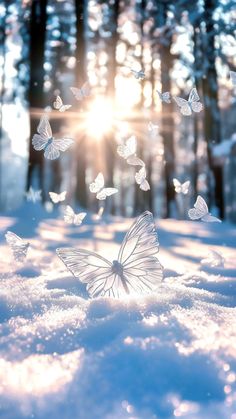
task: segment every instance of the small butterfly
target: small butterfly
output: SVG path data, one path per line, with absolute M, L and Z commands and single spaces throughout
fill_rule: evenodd
M 68 224 L 81 225 L 84 218 L 86 217 L 87 213 L 83 212 L 76 214 L 75 213 L 73 209 L 68 205 L 67 205 L 64 212 L 64 221 Z
M 166 92 L 162 93 L 158 90 L 155 91 L 158 93 L 158 94 L 161 101 L 167 103 L 171 103 L 171 97 L 170 92 Z
M 31 185 L 29 189 L 25 194 L 27 201 L 32 201 L 30 202 L 36 203 L 37 201 L 41 201 L 42 199 L 41 195 L 42 191 L 43 190 L 34 190 Z
M 53 105 L 56 110 L 59 110 L 59 112 L 64 112 L 70 108 L 71 108 L 72 105 L 64 105 L 62 100 L 60 96 L 57 96 L 55 101 L 54 101 Z
M 200 112 L 203 108 L 203 106 L 201 102 L 199 102 L 200 99 L 198 94 L 196 88 L 193 88 L 190 92 L 188 100 L 178 97 L 174 97 L 174 99 L 179 107 L 180 107 L 180 111 L 183 115 L 187 116 L 192 114 L 192 112 Z
M 18 236 L 14 233 L 10 231 L 7 231 L 7 233 L 5 235 L 6 240 L 11 249 L 12 252 L 15 260 L 18 262 L 23 262 L 27 255 L 27 252 L 29 247 L 29 243 L 23 240 Z
M 145 74 L 143 70 L 141 70 L 137 71 L 131 68 L 132 69 L 130 69 L 133 74 L 137 80 L 138 79 L 143 80 L 145 78 Z
M 59 194 L 53 192 L 49 192 L 49 195 L 53 203 L 57 203 L 62 202 L 64 201 L 66 197 L 67 191 L 64 191 Z
M 232 71 L 230 71 L 230 76 L 233 86 L 236 86 L 236 72 Z
M 148 131 L 152 133 L 157 134 L 159 129 L 159 126 L 154 124 L 150 121 L 148 124 Z
M 144 191 L 146 191 L 150 189 L 150 186 L 147 180 L 146 179 L 146 169 L 144 165 L 135 175 L 135 179 L 137 184 L 140 185 L 140 189 Z
M 78 101 L 82 101 L 85 98 L 90 96 L 91 90 L 88 82 L 85 82 L 81 88 L 71 87 L 70 88 L 70 89 L 75 97 Z
M 39 151 L 40 150 L 44 150 L 44 157 L 51 160 L 57 159 L 60 155 L 60 151 L 66 151 L 75 141 L 69 138 L 56 139 L 52 136 L 52 132 L 50 124 L 46 115 L 43 115 L 40 120 L 40 122 L 37 128 L 38 134 L 34 134 L 32 141 L 33 146 L 35 150 Z
M 125 144 L 117 146 L 117 153 L 126 160 L 128 164 L 132 165 L 136 165 L 143 166 L 146 164 L 143 161 L 136 156 L 137 144 L 136 138 L 135 136 L 131 136 L 130 138 L 126 140 Z
M 182 194 L 187 195 L 189 191 L 190 181 L 187 181 L 181 184 L 178 179 L 174 178 L 173 181 L 174 186 L 175 188 L 175 192 L 179 194 L 181 193 Z
M 94 182 L 92 182 L 89 186 L 89 188 L 90 192 L 95 193 L 96 193 L 96 198 L 99 200 L 105 200 L 107 196 L 110 196 L 118 192 L 118 189 L 114 188 L 104 188 L 104 183 L 105 185 L 103 173 L 102 175 L 101 171 L 97 176 Z
M 213 250 L 210 250 L 210 251 L 207 256 L 207 257 L 201 260 L 201 265 L 209 267 L 213 267 L 224 268 L 224 266 L 225 260 L 220 253 Z
M 204 199 L 200 196 L 198 196 L 193 208 L 188 211 L 189 218 L 193 220 L 199 220 L 207 222 L 221 222 L 221 220 L 216 217 L 211 215 L 208 210 L 208 207 Z
M 156 291 L 163 278 L 163 269 L 157 257 L 159 246 L 158 238 L 152 214 L 146 211 L 135 221 L 127 233 L 122 243 L 117 260 L 111 262 L 96 253 L 81 249 L 67 248 L 56 249 L 57 254 L 67 268 L 77 278 L 83 283 L 87 283 L 87 291 L 91 297 L 106 297 L 121 298 L 128 295 L 136 294 L 147 294 Z

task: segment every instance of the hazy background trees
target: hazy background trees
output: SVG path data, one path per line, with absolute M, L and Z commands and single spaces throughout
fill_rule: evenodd
M 234 0 L 197 0 L 190 2 L 185 0 L 95 1 L 14 0 L 0 6 L 1 49 L 0 74 L 1 91 L 0 196 L 1 209 L 16 208 L 24 198 L 24 192 L 31 186 L 42 189 L 43 202 L 48 201 L 48 190 L 58 191 L 67 189 L 69 202 L 95 210 L 97 203 L 88 191 L 88 185 L 101 170 L 104 174 L 108 185 L 118 187 L 120 193 L 107 201 L 107 211 L 124 215 L 132 215 L 148 208 L 163 217 L 177 216 L 176 198 L 173 183 L 173 176 L 183 181 L 191 179 L 191 198 L 193 203 L 198 193 L 205 197 L 212 210 L 222 218 L 235 219 L 236 203 L 231 201 L 234 186 L 229 174 L 234 166 L 235 154 L 231 152 L 232 136 L 236 132 L 235 115 L 235 92 L 229 77 L 229 70 L 236 70 L 236 53 L 234 7 Z M 31 139 L 36 130 L 39 119 L 45 109 L 49 111 L 53 132 L 57 135 L 68 134 L 76 140 L 75 146 L 55 162 L 45 161 L 42 153 L 34 151 L 31 146 Z M 126 164 L 116 153 L 117 145 L 133 134 L 137 136 L 138 154 L 146 162 L 151 191 L 144 193 L 134 184 L 134 169 Z M 167 104 L 160 101 L 156 89 L 187 98 L 192 86 L 197 87 L 204 109 L 201 113 L 186 117 L 181 115 L 175 103 Z M 76 101 L 70 91 L 69 86 L 80 86 L 88 80 L 91 87 L 91 96 L 82 102 Z M 73 105 L 65 114 L 52 109 L 52 103 L 58 93 L 64 101 Z M 131 67 L 138 70 L 142 68 L 147 76 L 143 81 L 137 81 L 130 71 Z M 160 127 L 155 134 L 148 131 L 149 120 Z M 217 157 L 214 152 L 216 144 L 221 144 L 223 152 Z

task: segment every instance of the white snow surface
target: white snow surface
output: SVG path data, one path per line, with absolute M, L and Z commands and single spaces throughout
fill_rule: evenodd
M 122 301 L 102 298 L 92 300 L 88 298 L 85 286 L 70 274 L 54 252 L 57 247 L 70 246 L 87 248 L 113 260 L 118 252 L 120 244 L 132 221 L 116 217 L 105 217 L 99 223 L 90 217 L 79 227 L 66 225 L 60 212 L 47 213 L 37 204 L 27 203 L 17 212 L 0 216 L 0 273 L 0 418 L 7 419 L 33 418 L 38 419 L 152 419 L 181 417 L 189 419 L 236 419 L 236 230 L 234 225 L 170 220 L 156 220 L 160 244 L 160 260 L 165 268 L 164 281 L 155 295 Z M 3 235 L 8 229 L 30 241 L 31 247 L 24 265 L 15 265 Z M 199 262 L 206 257 L 209 250 L 219 251 L 225 260 L 224 268 L 207 267 Z

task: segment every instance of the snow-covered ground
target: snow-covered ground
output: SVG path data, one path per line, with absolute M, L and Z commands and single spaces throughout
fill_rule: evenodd
M 0 217 L 0 316 L 1 320 L 0 351 L 0 417 L 4 419 L 32 418 L 37 419 L 145 419 L 182 417 L 190 419 L 236 419 L 236 228 L 229 224 L 206 223 L 186 221 L 164 220 L 157 221 L 160 244 L 160 260 L 165 268 L 165 278 L 156 295 L 123 301 L 108 299 L 89 299 L 84 286 L 69 273 L 56 255 L 55 248 L 65 246 L 83 247 L 97 252 L 112 260 L 118 252 L 119 246 L 132 221 L 118 218 L 105 218 L 99 223 L 89 216 L 81 227 L 67 226 L 59 212 L 47 213 L 37 205 L 27 203 L 17 213 Z M 14 264 L 8 247 L 3 236 L 8 229 L 24 238 L 28 238 L 31 244 L 27 259 L 23 266 Z M 220 252 L 225 260 L 225 267 L 202 266 L 200 262 L 205 257 L 210 249 Z

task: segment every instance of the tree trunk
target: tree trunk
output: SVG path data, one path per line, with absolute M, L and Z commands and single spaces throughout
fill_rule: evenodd
M 171 208 L 175 199 L 175 193 L 173 185 L 173 180 L 175 168 L 174 141 L 174 130 L 173 107 L 173 101 L 169 104 L 162 102 L 162 109 L 161 122 L 164 151 L 164 168 L 165 182 L 166 204 L 166 209 L 164 217 L 168 219 L 171 215 Z M 170 71 L 173 65 L 173 58 L 171 54 L 172 37 L 170 29 L 167 27 L 163 33 L 160 42 L 161 79 L 162 92 L 171 91 L 171 86 Z M 162 19 L 161 25 L 162 29 L 166 25 L 167 13 L 167 7 L 165 2 L 160 7 L 160 19 Z
M 85 30 L 85 26 L 87 7 L 87 2 L 84 0 L 75 0 L 76 24 L 77 33 L 76 56 L 76 83 L 77 87 L 81 87 L 81 85 L 85 82 L 87 78 L 86 71 L 86 47 Z M 77 152 L 76 185 L 75 193 L 75 197 L 77 201 L 83 208 L 87 207 L 86 177 L 86 157 L 87 155 L 86 138 L 83 137 L 81 141 L 79 142 Z
M 47 0 L 33 0 L 32 3 L 30 27 L 30 74 L 29 97 L 29 103 L 30 109 L 34 108 L 38 108 L 42 109 L 44 106 L 44 95 L 43 91 L 44 77 L 43 65 L 44 65 L 45 38 L 46 34 L 46 26 L 47 16 L 46 12 Z M 38 168 L 39 174 L 39 188 L 42 189 L 42 198 L 45 199 L 44 182 L 43 178 L 44 174 L 44 158 L 43 153 L 40 153 L 34 150 L 31 141 L 33 134 L 37 132 L 38 120 L 31 116 L 30 119 L 30 143 L 29 166 L 27 180 L 27 190 L 30 187 L 32 180 L 34 170 Z
M 204 45 L 205 49 L 204 53 L 206 54 L 206 72 L 203 79 L 203 89 L 204 99 L 205 115 L 204 126 L 205 138 L 207 146 L 210 170 L 211 170 L 214 178 L 214 195 L 215 203 L 218 208 L 220 218 L 224 218 L 224 204 L 223 181 L 223 172 L 222 167 L 215 165 L 212 158 L 211 146 L 221 142 L 221 132 L 220 113 L 218 103 L 218 92 L 217 75 L 215 62 L 216 58 L 214 51 L 215 51 L 215 29 L 213 16 L 218 3 L 214 0 L 205 0 L 204 7 L 205 5 L 204 18 L 206 29 L 206 37 Z M 212 199 L 210 199 L 209 205 L 212 205 Z

